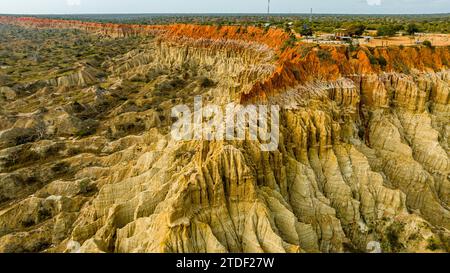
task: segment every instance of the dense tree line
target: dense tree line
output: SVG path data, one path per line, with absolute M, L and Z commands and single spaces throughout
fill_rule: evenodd
M 294 27 L 299 33 L 304 34 L 311 35 L 314 32 L 336 33 L 335 32 L 343 33 L 350 36 L 362 36 L 367 30 L 379 36 L 393 36 L 400 32 L 408 35 L 412 35 L 415 33 L 450 33 L 450 16 L 448 17 L 425 20 L 425 21 L 409 19 L 403 19 L 400 17 L 395 20 L 389 20 L 380 18 L 379 20 L 369 19 L 365 21 L 358 18 L 351 20 L 349 19 L 345 21 L 337 20 L 323 21 L 314 21 L 310 22 L 306 20 L 295 22 Z
M 157 24 L 188 23 L 212 25 L 250 25 L 264 27 L 269 23 L 271 27 L 291 28 L 304 35 L 310 35 L 315 32 L 320 32 L 333 33 L 345 29 L 348 35 L 361 35 L 367 30 L 376 31 L 381 36 L 391 36 L 400 31 L 410 34 L 417 32 L 438 33 L 450 33 L 450 14 L 416 15 L 346 15 L 316 14 L 312 15 L 306 14 L 279 15 L 253 14 L 218 14 L 204 15 L 182 14 L 124 14 L 120 15 L 108 14 L 99 15 L 91 14 L 89 15 L 61 15 L 53 17 L 60 19 L 71 19 L 109 23 L 138 24 Z

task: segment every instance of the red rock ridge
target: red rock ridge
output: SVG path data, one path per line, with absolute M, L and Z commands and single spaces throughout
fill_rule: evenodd
M 48 28 L 73 29 L 78 29 L 105 35 L 122 37 L 134 35 L 164 34 L 168 37 L 178 38 L 183 36 L 198 39 L 200 38 L 218 40 L 216 39 L 237 40 L 255 43 L 259 43 L 267 45 L 272 48 L 279 49 L 283 43 L 289 36 L 283 30 L 277 29 L 270 29 L 266 31 L 258 27 L 222 26 L 224 27 L 181 24 L 165 25 L 145 25 L 119 24 L 87 22 L 70 20 L 47 19 L 32 17 L 22 17 L 0 16 L 0 23 L 16 25 L 27 27 Z
M 440 47 L 430 48 L 422 46 L 412 47 L 393 47 L 373 48 L 359 47 L 353 52 L 349 46 L 328 46 L 314 47 L 306 54 L 302 54 L 309 45 L 301 44 L 293 48 L 288 49 L 281 53 L 278 68 L 271 77 L 260 83 L 254 85 L 252 89 L 247 93 L 241 95 L 241 103 L 248 103 L 258 101 L 265 101 L 267 97 L 283 91 L 287 88 L 300 84 L 309 82 L 318 79 L 328 81 L 333 81 L 343 76 L 360 75 L 385 72 L 395 72 L 408 73 L 412 70 L 425 71 L 439 71 L 444 69 L 448 69 L 450 62 L 450 47 Z M 380 63 L 379 59 L 384 59 L 385 63 Z
M 79 29 L 93 33 L 117 37 L 123 37 L 133 35 L 158 35 L 164 38 L 177 42 L 187 39 L 200 39 L 234 41 L 242 41 L 251 44 L 263 44 L 271 48 L 279 54 L 277 69 L 269 78 L 262 82 L 256 83 L 250 91 L 241 95 L 241 102 L 246 103 L 263 100 L 290 87 L 317 79 L 326 80 L 334 80 L 340 77 L 348 75 L 378 73 L 383 71 L 390 72 L 406 72 L 412 69 L 423 71 L 438 71 L 447 67 L 450 62 L 450 54 L 449 47 L 429 48 L 421 46 L 399 48 L 401 47 L 377 48 L 369 49 L 364 47 L 360 47 L 353 51 L 347 46 L 313 46 L 309 44 L 300 44 L 292 48 L 282 50 L 284 42 L 289 38 L 289 34 L 280 29 L 272 29 L 266 30 L 255 27 L 225 26 L 207 26 L 180 24 L 168 25 L 147 25 L 107 24 L 69 20 L 62 20 L 24 17 L 0 16 L 0 23 L 16 25 L 27 27 L 48 28 L 60 28 Z M 379 64 L 378 59 L 384 59 L 386 64 Z

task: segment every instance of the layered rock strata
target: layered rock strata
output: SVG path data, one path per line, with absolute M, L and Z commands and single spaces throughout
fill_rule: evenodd
M 2 108 L 0 115 L 0 251 L 5 252 L 310 252 L 371 252 L 379 246 L 386 252 L 450 251 L 449 83 L 449 48 L 377 48 L 321 47 L 302 45 L 281 49 L 287 34 L 279 30 L 264 31 L 254 28 L 237 31 L 238 27 L 175 26 L 124 26 L 28 18 L 1 17 L 0 22 L 31 28 L 74 28 L 111 37 L 150 33 L 141 47 L 104 61 L 98 68 L 83 64 L 64 76 L 40 80 L 33 94 L 20 95 L 13 86 L 0 89 Z M 202 95 L 205 103 L 225 104 L 229 102 L 276 104 L 281 106 L 280 143 L 276 152 L 261 152 L 259 141 L 174 141 L 170 135 L 170 110 L 175 104 L 192 103 L 194 95 Z M 76 94 L 76 100 L 61 100 Z M 80 130 L 93 129 L 89 135 Z

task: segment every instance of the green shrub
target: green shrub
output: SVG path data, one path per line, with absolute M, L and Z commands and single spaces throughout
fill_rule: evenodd
M 298 50 L 299 55 L 300 53 L 301 58 L 305 58 L 312 50 L 312 49 L 316 47 L 316 45 L 312 44 L 304 44 L 306 45 L 302 45 Z
M 80 181 L 79 185 L 80 189 L 80 193 L 83 194 L 89 193 L 90 192 L 92 188 L 91 187 L 90 180 L 88 179 L 82 179 L 84 180 Z
M 355 46 L 352 41 L 348 41 L 350 42 L 346 42 L 349 44 L 349 48 L 348 46 L 350 52 L 354 52 L 358 50 L 359 46 L 360 45 L 357 45 Z
M 378 64 L 383 67 L 385 67 L 387 65 L 387 61 L 386 60 L 383 56 L 379 56 L 378 60 Z
M 375 56 L 371 55 L 368 55 L 369 60 L 372 66 L 373 65 L 377 65 L 379 64 L 378 60 Z
M 402 73 L 407 74 L 409 74 L 411 71 L 409 67 L 405 64 L 401 62 L 394 62 L 394 66 L 393 64 L 395 70 Z
M 70 164 L 66 162 L 60 162 L 52 166 L 51 170 L 56 174 L 63 174 L 67 173 L 70 168 Z
M 432 48 L 433 47 L 431 41 L 427 40 L 426 39 L 423 43 L 423 45 L 429 48 Z
M 28 145 L 24 145 L 21 149 L 16 150 L 12 152 L 6 157 L 2 159 L 5 168 L 11 168 L 15 169 L 24 164 L 26 164 L 33 161 L 37 161 L 41 159 L 41 158 L 38 153 L 35 152 L 30 149 L 30 145 L 26 144 Z
M 99 124 L 99 122 L 95 120 L 91 119 L 88 119 L 82 122 L 84 123 L 82 124 L 80 129 L 77 131 L 75 135 L 79 137 L 86 137 L 95 134 Z
M 406 27 L 406 31 L 409 35 L 413 35 L 414 33 L 419 32 L 419 28 L 416 24 L 412 23 L 408 24 Z
M 401 241 L 399 236 L 404 230 L 404 224 L 402 223 L 394 222 L 394 223 L 390 225 L 386 231 L 386 238 L 391 252 L 400 252 L 404 247 Z
M 330 52 L 326 50 L 320 49 L 317 54 L 320 60 L 323 61 L 331 60 L 332 58 L 331 54 Z
M 77 137 L 85 137 L 89 136 L 93 134 L 94 133 L 89 130 L 86 130 L 82 129 L 76 132 L 76 134 Z
M 299 33 L 303 36 L 311 36 L 313 35 L 313 31 L 312 28 L 306 25 L 304 25 L 301 29 L 300 27 Z
M 202 77 L 200 80 L 200 86 L 203 88 L 211 87 L 214 86 L 215 82 L 210 79 L 206 77 Z
M 287 39 L 284 43 L 282 47 L 282 51 L 283 51 L 289 48 L 293 48 L 296 44 L 297 43 L 297 39 L 296 39 L 295 35 L 291 34 L 289 38 L 290 39 Z
M 359 36 L 363 35 L 364 31 L 366 30 L 366 26 L 364 24 L 360 23 L 353 23 L 347 26 L 346 25 L 347 30 L 347 34 L 350 36 Z
M 430 251 L 435 251 L 439 249 L 441 249 L 442 243 L 439 238 L 432 236 L 427 240 L 428 246 L 427 244 L 427 249 L 432 250 Z
M 394 26 L 390 25 L 382 25 L 384 26 L 380 26 L 377 30 L 377 35 L 380 36 L 394 36 L 396 34 L 397 30 Z
M 48 219 L 52 217 L 52 213 L 49 209 L 42 207 L 38 210 L 38 221 L 40 222 Z
M 186 84 L 186 83 L 183 79 L 179 78 L 175 78 L 170 80 L 162 82 L 155 87 L 155 92 L 158 94 L 162 94 L 163 92 L 172 91 L 176 89 L 179 89 L 185 86 Z
M 35 225 L 35 220 L 30 218 L 26 219 L 24 219 L 21 223 L 24 228 L 28 228 L 34 225 Z

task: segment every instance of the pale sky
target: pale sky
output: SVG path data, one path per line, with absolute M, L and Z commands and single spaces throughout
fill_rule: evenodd
M 143 0 L 0 0 L 0 14 L 55 14 L 86 13 L 264 13 L 267 9 L 267 0 Z M 311 7 L 315 13 L 368 13 L 377 14 L 388 13 L 392 14 L 405 13 L 423 14 L 428 13 L 450 13 L 450 0 L 271 0 L 271 9 L 273 13 L 309 13 Z

